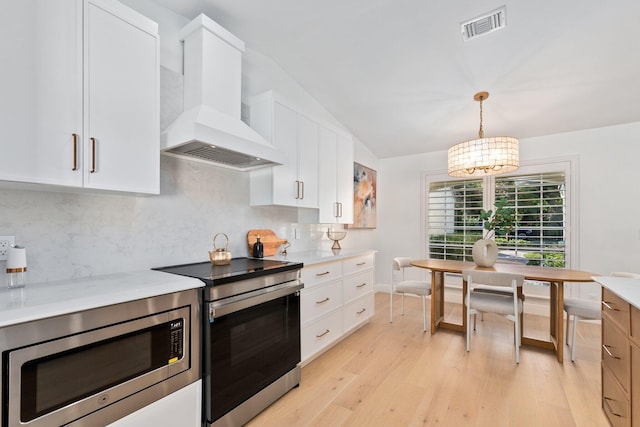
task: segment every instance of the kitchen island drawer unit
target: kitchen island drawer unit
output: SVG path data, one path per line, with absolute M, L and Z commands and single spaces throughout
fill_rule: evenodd
M 607 316 L 607 319 L 614 323 L 627 335 L 629 334 L 630 322 L 630 304 L 610 290 L 606 288 L 603 288 L 602 293 L 602 314 Z
M 630 374 L 631 360 L 630 347 L 627 329 L 626 331 L 618 328 L 614 323 L 607 318 L 602 324 L 602 363 L 603 369 L 609 370 L 616 378 L 625 392 L 630 392 Z
M 301 292 L 301 322 L 303 326 L 301 342 L 302 363 L 308 362 L 330 346 L 341 339 L 371 318 L 375 311 L 374 296 L 374 275 L 375 259 L 374 252 L 363 254 L 362 253 L 349 257 L 337 257 L 333 260 L 315 264 L 306 262 L 302 272 L 302 278 L 306 286 Z
M 626 427 L 631 426 L 630 411 L 629 401 L 626 394 L 614 377 L 611 372 L 605 369 L 602 373 L 602 385 L 603 409 L 609 421 L 613 427 Z
M 602 399 L 601 406 L 611 425 L 615 427 L 622 426 L 640 426 L 640 309 L 640 280 L 620 277 L 596 277 L 596 281 L 602 285 L 602 345 L 601 355 Z

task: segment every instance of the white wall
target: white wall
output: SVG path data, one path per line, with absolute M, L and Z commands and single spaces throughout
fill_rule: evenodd
M 637 142 L 637 136 L 640 132 L 640 122 L 630 124 L 526 139 L 520 141 L 521 162 L 570 156 L 577 156 L 579 164 L 577 177 L 578 196 L 576 232 L 578 243 L 577 263 L 572 267 L 600 274 L 606 274 L 612 271 L 640 271 L 640 201 L 637 180 L 637 160 L 640 156 L 640 146 Z M 421 175 L 425 171 L 446 173 L 447 153 L 443 151 L 425 154 L 379 160 L 379 191 L 380 195 L 378 239 L 379 249 L 377 283 L 389 283 L 389 267 L 393 257 L 402 255 L 416 257 L 426 257 L 421 195 Z M 586 285 L 572 292 L 591 297 L 597 296 L 599 291 L 597 285 Z

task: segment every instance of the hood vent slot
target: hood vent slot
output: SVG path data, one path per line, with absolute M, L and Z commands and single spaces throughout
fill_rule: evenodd
M 173 150 L 173 154 L 179 154 L 202 161 L 210 161 L 222 164 L 236 168 L 244 169 L 270 165 L 270 161 L 248 155 L 219 147 L 200 142 L 194 141 L 178 147 Z
M 501 6 L 503 7 L 461 24 L 461 30 L 464 41 L 467 41 L 503 28 L 506 26 L 506 6 Z

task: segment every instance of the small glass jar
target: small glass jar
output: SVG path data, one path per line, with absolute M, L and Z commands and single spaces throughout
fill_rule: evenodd
M 7 252 L 6 273 L 6 284 L 8 288 L 13 288 L 24 287 L 26 283 L 26 273 L 27 269 L 26 256 L 26 249 L 23 247 L 12 245 Z
M 10 269 L 7 269 L 6 280 L 6 284 L 8 288 L 15 288 L 24 287 L 26 284 L 26 268 L 22 269 L 24 270 L 18 271 L 10 271 Z

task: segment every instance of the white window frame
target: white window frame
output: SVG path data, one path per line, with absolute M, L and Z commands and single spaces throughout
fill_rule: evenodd
M 565 178 L 567 221 L 565 230 L 567 238 L 565 250 L 565 269 L 578 269 L 579 261 L 579 251 L 578 233 L 573 231 L 578 230 L 578 186 L 577 181 L 579 162 L 578 156 L 563 157 L 525 161 L 521 163 L 520 168 L 513 173 L 499 176 L 515 176 L 533 174 L 557 172 L 564 172 Z M 465 179 L 458 179 L 448 176 L 445 171 L 430 172 L 424 170 L 422 177 L 421 204 L 422 208 L 421 217 L 421 241 L 424 258 L 428 258 L 429 254 L 428 246 L 429 242 L 428 218 L 429 212 L 429 187 L 431 182 L 452 181 L 460 181 Z M 495 176 L 483 177 L 483 210 L 494 209 L 495 197 Z

